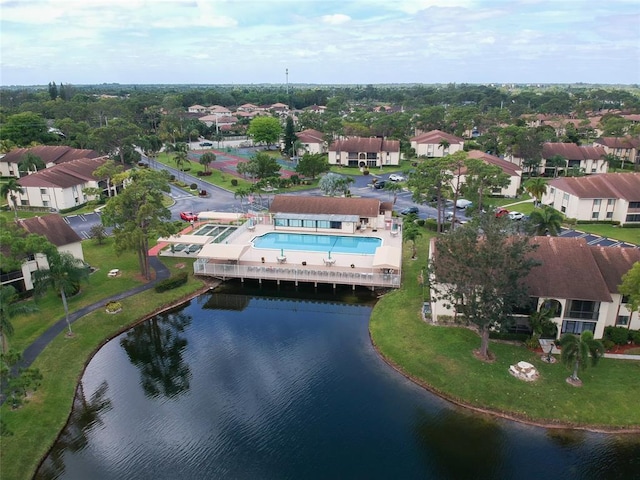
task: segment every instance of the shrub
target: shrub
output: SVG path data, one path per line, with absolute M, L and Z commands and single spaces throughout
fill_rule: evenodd
M 106 304 L 105 308 L 108 313 L 114 313 L 120 310 L 122 307 L 121 303 L 116 301 L 111 301 Z
M 623 327 L 617 327 L 609 326 L 605 327 L 604 334 L 604 339 L 609 340 L 618 345 L 622 345 L 626 344 L 629 340 L 629 330 Z
M 423 227 L 425 226 L 426 220 L 424 219 L 418 219 L 416 222 L 418 226 Z
M 640 345 L 640 330 L 630 330 L 629 333 L 629 337 L 634 344 L 639 345 Z
M 169 176 L 171 182 L 174 182 L 176 180 L 176 176 L 173 174 L 171 174 L 170 177 Z
M 192 183 L 191 185 L 190 183 L 190 189 L 193 190 L 197 190 L 198 188 L 197 184 L 196 183 Z
M 155 286 L 155 291 L 159 293 L 173 289 L 183 285 L 187 283 L 188 279 L 188 272 L 181 272 L 176 275 L 171 276 L 171 277 L 160 282 Z
M 238 180 L 236 179 L 232 179 L 231 181 L 231 185 L 234 187 L 236 187 L 238 184 Z
M 614 348 L 615 344 L 614 342 L 608 339 L 604 339 L 602 342 L 606 352 Z
M 362 175 L 369 175 L 370 171 L 369 173 L 369 170 L 365 169 L 362 173 L 364 174 Z
M 429 218 L 424 221 L 424 225 L 428 230 L 433 231 L 437 231 L 437 220 L 435 219 Z

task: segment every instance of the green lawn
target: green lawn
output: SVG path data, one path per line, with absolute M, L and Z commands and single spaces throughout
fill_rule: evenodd
M 608 224 L 577 224 L 570 227 L 577 230 L 595 234 L 605 237 L 640 245 L 640 228 L 620 228 L 620 227 Z
M 93 354 L 104 342 L 138 320 L 202 289 L 204 283 L 190 275 L 189 283 L 179 288 L 158 294 L 153 290 L 122 300 L 123 312 L 111 316 L 101 309 L 78 320 L 73 326 L 75 337 L 67 338 L 61 334 L 52 342 L 36 360 L 33 366 L 39 369 L 44 376 L 42 385 L 26 405 L 17 410 L 11 410 L 5 403 L 0 410 L 3 421 L 12 435 L 0 437 L 0 462 L 2 466 L 2 478 L 13 479 L 31 479 L 38 464 L 65 424 L 71 408 L 75 390 L 85 365 Z M 129 288 L 139 282 L 130 268 L 135 263 L 135 256 L 129 254 L 119 258 L 114 256 L 109 245 L 94 250 L 85 246 L 85 256 L 92 264 L 101 267 L 95 275 L 105 278 L 95 278 L 70 308 L 75 309 L 92 301 Z M 12 340 L 13 347 L 24 346 L 60 317 L 53 301 L 51 305 L 40 303 L 41 309 L 40 315 L 14 321 L 16 333 Z M 176 259 L 162 260 L 174 272 L 185 270 L 192 272 L 192 260 Z M 106 279 L 106 271 L 113 267 L 120 268 L 125 274 L 121 277 Z
M 637 407 L 637 400 L 640 396 L 640 382 L 631 379 L 640 378 L 640 361 L 625 361 L 605 359 L 595 368 L 589 368 L 580 375 L 585 385 L 581 388 L 570 387 L 565 381 L 570 371 L 560 363 L 550 365 L 541 361 L 538 355 L 521 346 L 492 342 L 491 349 L 497 356 L 495 363 L 485 363 L 476 359 L 471 353 L 481 345 L 478 335 L 466 328 L 433 326 L 424 322 L 420 314 L 423 291 L 417 280 L 421 269 L 427 262 L 428 234 L 419 239 L 419 258 L 415 261 L 410 260 L 407 248 L 404 253 L 403 288 L 384 296 L 375 307 L 371 319 L 370 330 L 373 341 L 385 358 L 415 379 L 448 398 L 472 406 L 506 413 L 533 421 L 609 427 L 640 427 L 640 411 Z M 541 379 L 533 383 L 520 382 L 508 373 L 508 366 L 522 360 L 534 364 L 541 374 Z

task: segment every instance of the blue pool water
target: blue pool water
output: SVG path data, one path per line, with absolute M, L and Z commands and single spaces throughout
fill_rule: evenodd
M 255 248 L 291 250 L 321 252 L 363 254 L 368 254 L 373 255 L 377 247 L 381 246 L 382 242 L 381 238 L 371 237 L 355 237 L 345 236 L 270 232 L 255 238 L 253 242 Z

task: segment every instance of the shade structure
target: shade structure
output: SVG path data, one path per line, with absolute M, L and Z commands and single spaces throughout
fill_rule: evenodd
M 225 212 L 209 211 L 198 212 L 198 220 L 209 220 L 232 221 L 236 221 L 243 217 L 244 215 L 240 213 Z
M 238 260 L 251 245 L 245 244 L 220 244 L 212 243 L 204 246 L 197 256 L 199 258 L 219 260 Z
M 400 248 L 391 246 L 381 246 L 376 249 L 372 266 L 375 268 L 382 268 L 400 270 L 402 259 L 402 252 Z
M 204 235 L 176 235 L 169 237 L 162 237 L 158 239 L 159 244 L 160 243 L 185 244 L 203 245 L 211 241 L 212 237 Z

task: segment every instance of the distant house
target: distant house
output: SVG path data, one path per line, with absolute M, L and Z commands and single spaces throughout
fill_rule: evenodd
M 17 148 L 0 157 L 0 176 L 19 178 L 33 172 L 20 172 L 18 167 L 28 152 L 41 159 L 47 168 L 63 163 L 82 158 L 96 158 L 101 157 L 99 153 L 93 150 L 87 149 L 77 149 L 66 146 L 39 146 L 27 148 Z
M 302 145 L 301 150 L 310 154 L 325 153 L 326 151 L 326 144 L 323 133 L 317 130 L 311 129 L 307 129 L 295 134 Z M 301 155 L 300 151 L 296 154 Z
M 268 109 L 272 111 L 279 114 L 283 114 L 288 113 L 289 109 L 288 105 L 281 103 L 273 103 Z
M 640 136 L 628 136 L 626 137 L 602 137 L 594 141 L 594 146 L 602 147 L 606 154 L 614 155 L 625 161 L 637 164 L 640 164 Z
M 207 111 L 209 115 L 220 116 L 230 116 L 232 113 L 229 109 L 223 106 L 217 105 L 212 105 L 214 106 L 207 107 L 206 111 Z
M 201 105 L 193 105 L 189 107 L 188 108 L 188 113 L 205 113 L 207 110 L 207 108 Z
M 305 108 L 304 110 L 309 112 L 321 114 L 325 112 L 327 107 L 325 106 L 319 106 L 315 104 Z
M 522 169 L 514 164 L 508 161 L 493 155 L 477 150 L 472 150 L 468 152 L 468 157 L 482 160 L 485 163 L 499 167 L 502 171 L 504 173 L 509 176 L 510 182 L 508 186 L 493 192 L 491 194 L 515 198 L 521 185 L 522 173 Z M 465 182 L 466 174 L 466 169 L 464 169 L 460 177 L 461 184 Z
M 449 154 L 452 154 L 458 151 L 462 151 L 464 147 L 464 140 L 460 137 L 437 130 L 433 130 L 428 132 L 420 134 L 410 139 L 411 146 L 415 151 L 417 156 L 436 157 L 443 157 Z
M 608 169 L 607 162 L 603 159 L 606 153 L 603 147 L 597 146 L 582 146 L 572 143 L 556 143 L 548 142 L 543 144 L 542 156 L 544 164 L 542 168 L 546 176 L 555 176 L 555 171 L 556 167 L 547 167 L 547 161 L 556 156 L 562 156 L 566 161 L 566 165 L 559 170 L 564 170 L 576 168 L 586 174 L 602 173 L 606 173 Z
M 77 259 L 84 261 L 81 239 L 78 235 L 64 220 L 59 214 L 50 214 L 45 216 L 19 220 L 18 225 L 28 234 L 35 234 L 43 236 L 51 243 L 56 246 L 58 251 L 72 254 Z M 39 269 L 45 269 L 49 267 L 45 254 L 38 253 L 25 259 L 19 271 L 4 273 L 1 277 L 1 285 L 13 285 L 19 292 L 33 290 L 32 273 Z
M 256 112 L 260 112 L 264 111 L 264 108 L 250 103 L 246 103 L 242 105 L 241 105 L 236 109 L 236 113 L 241 112 L 249 113 Z
M 585 221 L 600 221 L 604 220 L 617 221 L 622 225 L 631 224 L 640 225 L 640 173 L 609 173 L 580 177 L 563 177 L 551 179 L 548 184 L 548 189 L 541 202 L 563 212 L 567 217 Z
M 539 262 L 523 281 L 536 311 L 545 308 L 551 309 L 554 315 L 552 319 L 558 326 L 558 337 L 565 333 L 579 334 L 587 330 L 593 332 L 596 338 L 602 338 L 605 326 L 621 326 L 634 329 L 640 329 L 640 319 L 637 314 L 630 311 L 625 299 L 618 292 L 618 286 L 622 282 L 621 278 L 640 258 L 640 249 L 616 247 L 601 247 L 589 246 L 584 238 L 542 237 L 534 237 L 533 242 L 537 247 L 530 255 Z M 455 311 L 443 302 L 432 298 L 431 306 L 433 319 L 436 324 L 444 317 L 455 315 Z M 436 254 L 437 242 L 432 238 L 430 254 L 431 258 Z
M 93 172 L 108 161 L 108 157 L 82 158 L 60 164 L 19 179 L 18 182 L 24 191 L 17 195 L 18 206 L 33 207 L 42 207 L 58 211 L 81 205 L 95 198 L 91 195 L 86 195 L 83 190 L 87 188 L 102 188 L 106 185 L 94 177 Z
M 399 165 L 400 159 L 400 144 L 398 140 L 388 140 L 378 137 L 350 137 L 348 138 L 334 141 L 329 148 L 328 162 L 332 165 L 340 165 L 365 168 L 378 167 L 392 165 Z

